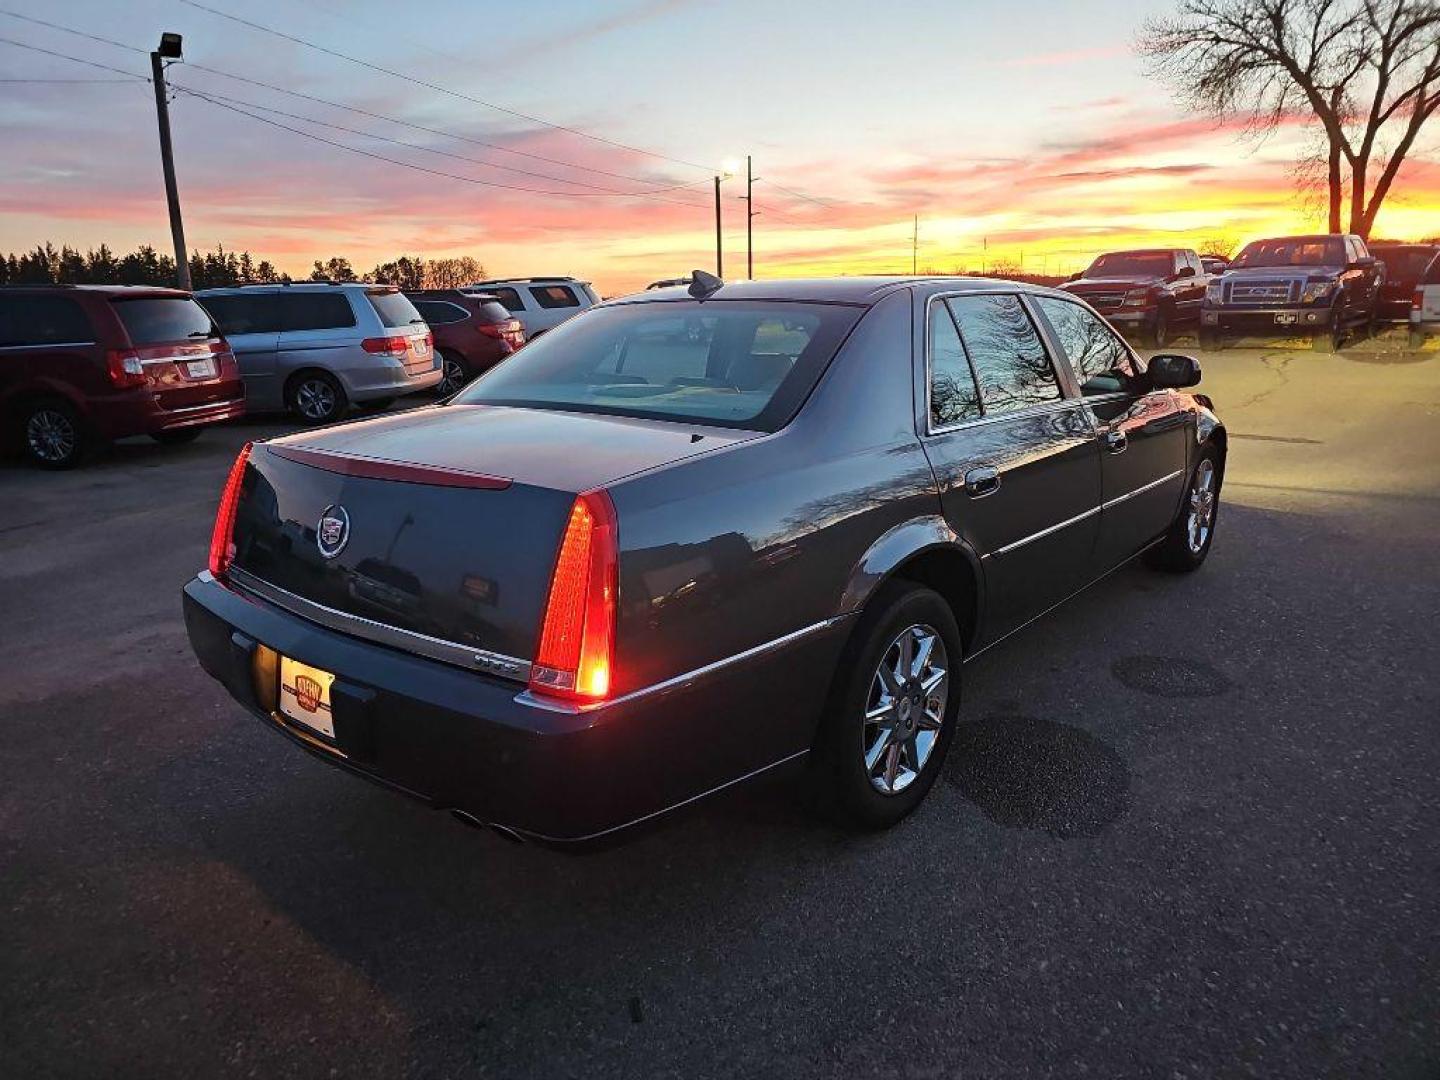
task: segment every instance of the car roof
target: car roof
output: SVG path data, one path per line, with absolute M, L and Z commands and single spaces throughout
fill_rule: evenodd
M 589 284 L 591 283 L 574 277 L 564 276 L 540 276 L 536 277 L 518 277 L 494 279 L 485 279 L 460 288 L 481 288 L 496 285 L 525 284 L 549 284 L 570 283 Z
M 163 286 L 147 285 L 92 284 L 29 283 L 1 284 L 0 288 L 8 292 L 12 291 L 45 292 L 55 291 L 78 292 L 89 294 L 146 295 L 160 297 L 187 297 L 192 295 L 184 290 Z
M 911 286 L 925 286 L 974 292 L 1017 291 L 1049 293 L 1055 290 L 1021 281 L 961 276 L 904 276 L 896 275 L 798 279 L 773 279 L 727 283 L 710 295 L 709 300 L 756 300 L 836 303 L 869 306 L 888 294 Z M 691 299 L 687 287 L 678 286 L 647 290 L 609 300 L 604 304 L 647 303 Z
M 397 286 L 364 282 L 273 282 L 255 283 L 196 290 L 195 295 L 200 296 L 247 294 L 270 292 L 317 291 L 334 290 L 362 290 L 368 292 L 400 292 Z

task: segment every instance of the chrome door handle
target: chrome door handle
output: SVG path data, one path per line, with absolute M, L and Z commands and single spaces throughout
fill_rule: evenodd
M 1000 476 L 997 468 L 990 466 L 983 466 L 970 469 L 965 473 L 964 484 L 966 493 L 972 497 L 982 497 L 996 491 L 1000 485 Z
M 1110 453 L 1115 454 L 1123 452 L 1128 444 L 1128 437 L 1123 430 L 1110 430 L 1105 433 L 1105 441 L 1107 449 Z

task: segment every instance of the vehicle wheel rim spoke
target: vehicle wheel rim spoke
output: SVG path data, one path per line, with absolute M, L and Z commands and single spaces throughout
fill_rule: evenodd
M 59 413 L 47 410 L 33 414 L 27 424 L 27 441 L 33 453 L 42 460 L 53 461 L 62 461 L 73 453 L 76 441 L 76 434 L 73 426 L 66 417 Z
M 863 718 L 862 759 L 872 786 L 888 796 L 905 790 L 921 774 L 930 759 L 944 723 L 949 678 L 948 657 L 944 642 L 933 627 L 916 623 L 896 636 L 882 655 L 873 675 Z
M 1213 463 L 1205 459 L 1198 467 L 1189 497 L 1190 510 L 1187 516 L 1187 541 L 1192 552 L 1198 554 L 1207 542 L 1212 526 L 1216 497 L 1213 489 L 1215 473 Z

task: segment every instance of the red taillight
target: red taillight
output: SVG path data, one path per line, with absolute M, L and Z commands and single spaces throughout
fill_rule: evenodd
M 106 354 L 107 372 L 112 383 L 119 388 L 129 388 L 142 385 L 146 382 L 144 367 L 138 353 L 133 350 L 109 350 Z
M 424 342 L 427 347 L 433 346 L 434 336 L 432 331 L 427 331 L 424 337 Z
M 391 337 L 364 338 L 361 343 L 363 349 L 367 352 L 374 354 L 403 355 L 409 350 L 409 339 L 404 336 L 389 336 Z
M 252 446 L 248 441 L 241 449 L 232 467 L 223 490 L 213 529 L 209 559 L 209 570 L 213 576 L 222 577 L 228 570 L 235 554 L 233 534 L 240 493 L 241 484 Z
M 486 336 L 499 339 L 504 337 L 506 332 L 506 328 L 504 324 L 498 324 L 494 323 L 486 324 L 483 323 L 476 326 L 480 333 Z
M 587 701 L 604 700 L 612 684 L 618 565 L 617 524 L 613 505 L 603 489 L 580 495 L 573 505 L 556 560 L 539 645 L 530 680 L 530 688 L 537 693 Z

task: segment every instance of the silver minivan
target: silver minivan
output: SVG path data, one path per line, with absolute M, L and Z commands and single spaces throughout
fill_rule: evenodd
M 395 287 L 356 283 L 292 283 L 203 290 L 194 294 L 219 325 L 235 354 L 244 383 L 249 412 L 288 410 L 306 423 L 326 423 L 339 419 L 349 404 L 376 410 L 385 408 L 399 396 L 436 387 L 444 373 L 429 328 L 409 299 Z

